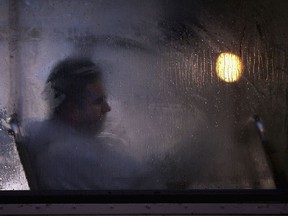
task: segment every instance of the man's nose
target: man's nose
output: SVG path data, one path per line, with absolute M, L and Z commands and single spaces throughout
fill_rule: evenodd
M 102 104 L 102 113 L 106 113 L 111 111 L 111 108 L 107 101 L 104 101 Z

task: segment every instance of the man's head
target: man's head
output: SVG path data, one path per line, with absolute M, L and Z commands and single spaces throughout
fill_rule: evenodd
M 110 107 L 107 102 L 104 88 L 102 80 L 100 68 L 89 59 L 83 58 L 70 58 L 62 61 L 55 66 L 47 80 L 47 86 L 52 90 L 53 102 L 60 101 L 58 105 L 50 104 L 54 107 L 53 113 L 53 117 L 61 120 L 84 132 L 95 133 L 101 129 L 105 118 L 105 114 L 110 111 Z

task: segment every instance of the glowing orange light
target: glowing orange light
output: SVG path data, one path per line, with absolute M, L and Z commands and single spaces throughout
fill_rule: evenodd
M 216 64 L 216 72 L 218 77 L 226 82 L 233 82 L 238 81 L 241 77 L 243 70 L 242 62 L 239 56 L 229 53 L 222 53 L 218 56 Z

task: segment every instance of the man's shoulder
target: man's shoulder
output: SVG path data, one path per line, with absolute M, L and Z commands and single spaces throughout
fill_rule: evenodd
M 51 130 L 54 126 L 54 125 L 53 121 L 49 120 L 45 120 L 29 119 L 30 120 L 25 120 L 22 125 L 22 127 L 26 136 L 30 136 L 34 134 L 34 135 L 39 133 L 43 131 Z
M 119 146 L 119 145 L 123 147 L 127 146 L 128 144 L 128 142 L 124 139 L 118 135 L 110 132 L 102 132 L 97 135 L 97 138 L 102 140 L 106 142 L 108 145 L 113 146 Z
M 42 148 L 43 150 L 43 146 L 47 146 L 49 144 L 59 141 L 63 135 L 65 129 L 52 120 L 45 120 L 41 121 L 37 120 L 31 120 L 24 123 L 26 124 L 23 127 L 23 133 L 25 137 L 25 139 L 27 143 L 28 148 L 37 149 L 41 150 Z

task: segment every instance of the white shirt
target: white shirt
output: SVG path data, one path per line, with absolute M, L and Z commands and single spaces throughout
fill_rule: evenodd
M 149 174 L 147 167 L 140 164 L 131 157 L 126 150 L 126 147 L 122 141 L 116 137 L 108 134 L 101 133 L 94 137 L 85 137 L 72 128 L 54 120 L 49 120 L 45 122 L 31 124 L 28 130 L 29 141 L 27 145 L 31 158 L 33 170 L 35 171 L 39 185 L 39 189 L 51 190 L 95 190 L 102 189 L 107 190 L 124 189 L 151 189 L 157 187 L 156 179 Z

